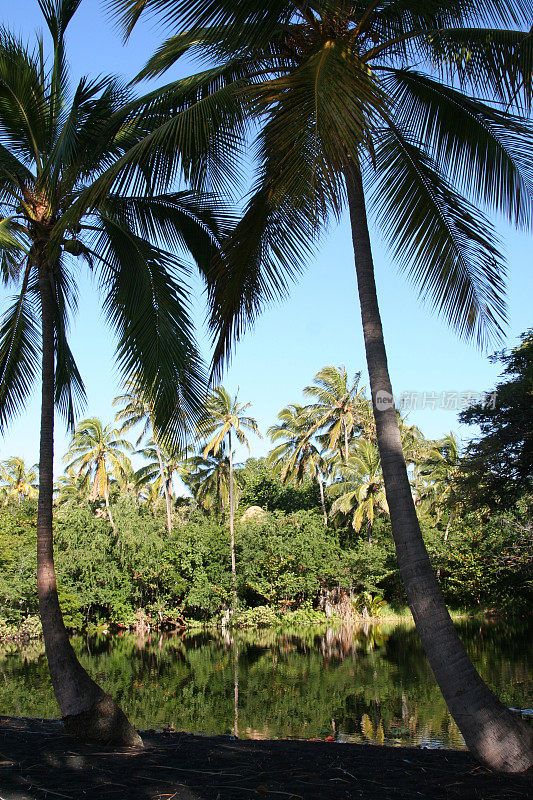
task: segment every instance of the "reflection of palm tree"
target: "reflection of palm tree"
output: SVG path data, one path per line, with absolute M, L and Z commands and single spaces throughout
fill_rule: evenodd
M 19 505 L 22 498 L 29 499 L 33 499 L 37 497 L 38 493 L 37 474 L 38 476 L 38 465 L 27 468 L 23 459 L 18 457 L 12 457 L 0 463 L 0 479 L 3 483 L 6 499 L 15 499 Z
M 352 446 L 347 462 L 340 462 L 337 468 L 337 472 L 340 479 L 329 487 L 329 492 L 332 497 L 336 497 L 331 508 L 332 515 L 341 513 L 352 516 L 352 526 L 357 532 L 361 529 L 363 522 L 367 520 L 368 540 L 372 545 L 372 530 L 376 513 L 383 512 L 388 513 L 388 509 L 378 448 L 368 440 L 363 439 L 358 441 Z
M 269 453 L 268 459 L 280 473 L 282 482 L 293 481 L 300 486 L 307 477 L 317 481 L 319 487 L 325 526 L 328 521 L 324 495 L 325 474 L 328 468 L 327 462 L 323 455 L 309 437 L 309 430 L 311 426 L 309 415 L 301 405 L 291 404 L 278 413 L 279 424 L 270 427 L 267 432 L 273 442 L 284 440 Z
M 313 397 L 317 402 L 307 407 L 308 412 L 313 422 L 311 432 L 325 429 L 329 450 L 334 450 L 338 448 L 343 455 L 345 462 L 348 458 L 349 441 L 354 432 L 363 430 L 364 424 L 368 424 L 368 415 L 364 412 L 369 409 L 369 404 L 364 395 L 364 390 L 357 391 L 361 373 L 356 373 L 354 381 L 350 383 L 346 369 L 342 367 L 327 366 L 320 370 L 315 377 L 313 385 L 305 387 L 304 392 L 308 397 Z
M 109 500 L 111 473 L 117 477 L 121 476 L 132 466 L 125 452 L 132 452 L 133 447 L 128 441 L 120 438 L 120 432 L 109 425 L 104 426 L 99 418 L 89 418 L 79 423 L 74 431 L 69 449 L 63 459 L 67 465 L 66 470 L 77 470 L 80 474 L 88 477 L 92 485 L 90 498 L 95 501 L 99 496 L 104 499 L 109 520 L 115 534 L 116 528 L 111 512 Z
M 207 441 L 202 453 L 205 459 L 211 452 L 215 457 L 222 450 L 226 442 L 229 462 L 229 516 L 231 551 L 231 564 L 235 605 L 237 601 L 236 566 L 235 557 L 234 524 L 234 475 L 232 441 L 232 432 L 240 444 L 245 444 L 250 451 L 250 447 L 245 430 L 259 435 L 256 420 L 243 414 L 250 407 L 250 403 L 242 404 L 238 403 L 236 395 L 233 400 L 223 386 L 214 389 L 206 401 L 204 413 L 198 424 L 198 430 L 201 437 Z

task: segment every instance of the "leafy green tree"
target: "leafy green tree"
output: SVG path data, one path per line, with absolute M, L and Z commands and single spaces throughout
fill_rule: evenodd
M 232 439 L 232 432 L 240 444 L 245 444 L 250 451 L 250 446 L 245 431 L 260 435 L 256 421 L 251 417 L 244 415 L 251 403 L 241 404 L 237 401 L 237 395 L 232 399 L 224 387 L 220 386 L 214 389 L 207 399 L 205 405 L 205 410 L 198 424 L 199 435 L 206 440 L 202 455 L 204 459 L 211 453 L 215 456 L 227 445 L 229 476 L 228 496 L 232 570 L 234 591 L 234 602 L 237 602 L 237 590 L 234 527 L 234 473 Z
M 113 531 L 116 536 L 116 528 L 112 515 L 109 499 L 111 473 L 117 479 L 124 475 L 131 465 L 127 453 L 133 452 L 133 447 L 130 442 L 120 437 L 120 432 L 109 425 L 104 426 L 99 418 L 89 418 L 78 423 L 73 433 L 69 449 L 63 459 L 66 464 L 67 471 L 74 470 L 87 477 L 92 485 L 90 497 L 93 501 L 100 497 L 104 499 L 109 520 Z
M 240 471 L 240 475 L 242 479 L 242 491 L 240 497 L 241 507 L 258 506 L 268 511 L 278 511 L 289 513 L 301 510 L 313 510 L 320 502 L 317 483 L 305 477 L 299 487 L 283 483 L 280 476 L 268 458 L 261 458 L 248 458 Z
M 312 425 L 309 415 L 301 405 L 291 404 L 279 412 L 278 417 L 280 423 L 269 428 L 267 432 L 273 443 L 284 440 L 269 453 L 269 460 L 278 470 L 281 476 L 282 482 L 294 481 L 297 485 L 301 485 L 307 477 L 316 480 L 319 487 L 324 523 L 327 527 L 328 519 L 324 491 L 325 477 L 328 471 L 328 462 L 323 454 L 310 439 L 309 434 Z
M 140 741 L 123 715 L 80 665 L 66 635 L 58 599 L 54 566 L 52 521 L 54 409 L 56 405 L 71 427 L 86 393 L 68 341 L 68 322 L 76 307 L 76 273 L 84 262 L 95 275 L 101 292 L 104 313 L 116 333 L 118 365 L 125 379 L 141 374 L 142 387 L 153 399 L 158 428 L 177 438 L 182 422 L 174 416 L 178 401 L 193 419 L 205 390 L 204 373 L 194 340 L 188 312 L 183 262 L 173 254 L 178 245 L 189 251 L 205 274 L 222 232 L 210 204 L 191 192 L 163 193 L 171 178 L 158 161 L 143 162 L 143 141 L 162 123 L 158 111 L 140 113 L 132 94 L 117 80 L 108 76 L 94 80 L 84 77 L 72 87 L 65 52 L 65 32 L 81 0 L 37 0 L 51 38 L 51 58 L 46 60 L 44 39 L 38 37 L 33 50 L 4 28 L 0 33 L 0 271 L 4 283 L 16 286 L 16 296 L 0 322 L 0 424 L 3 429 L 14 414 L 22 410 L 37 376 L 41 370 L 42 394 L 38 524 L 38 584 L 40 611 L 52 681 L 60 709 L 73 731 L 124 744 Z
M 388 513 L 388 509 L 378 448 L 370 441 L 363 439 L 353 443 L 347 462 L 342 461 L 338 464 L 337 471 L 340 481 L 333 483 L 329 488 L 329 492 L 332 497 L 336 498 L 331 507 L 332 516 L 340 513 L 352 516 L 351 523 L 354 530 L 359 531 L 366 519 L 369 545 L 372 545 L 372 532 L 375 515 L 380 512 Z
M 23 459 L 18 457 L 12 457 L 0 463 L 0 478 L 7 502 L 11 499 L 15 500 L 20 504 L 21 498 L 30 499 L 35 499 L 38 495 L 38 486 L 37 482 L 38 470 L 38 465 L 27 468 Z
M 472 506 L 487 507 L 494 511 L 509 508 L 520 499 L 533 496 L 533 423 L 531 411 L 533 400 L 533 329 L 522 334 L 520 343 L 517 347 L 498 353 L 491 357 L 492 362 L 501 362 L 504 366 L 503 379 L 483 401 L 473 404 L 460 413 L 460 422 L 478 425 L 482 435 L 469 445 L 461 465 L 461 491 L 466 494 Z
M 531 128 L 522 113 L 531 100 L 533 56 L 529 29 L 532 9 L 530 0 L 495 0 L 480 4 L 465 0 L 392 0 L 386 3 L 321 0 L 311 3 L 208 0 L 114 0 L 130 30 L 145 9 L 158 10 L 177 31 L 148 62 L 142 76 L 161 74 L 184 53 L 215 58 L 218 82 L 209 109 L 220 99 L 220 116 L 234 119 L 234 143 L 228 143 L 226 127 L 222 128 L 223 143 L 239 152 L 245 135 L 244 114 L 257 126 L 258 177 L 243 216 L 227 246 L 211 291 L 221 297 L 212 324 L 219 333 L 214 362 L 218 364 L 267 301 L 286 292 L 287 286 L 313 248 L 320 230 L 347 200 L 352 229 L 359 297 L 378 443 L 400 569 L 423 646 L 452 713 L 472 751 L 494 767 L 511 771 L 527 769 L 533 762 L 530 732 L 485 688 L 462 646 L 444 603 L 422 538 L 405 463 L 389 373 L 377 296 L 366 206 L 369 195 L 376 215 L 398 261 L 421 292 L 462 336 L 482 343 L 499 334 L 505 319 L 503 262 L 494 230 L 480 206 L 504 213 L 513 224 L 528 225 L 531 220 Z M 220 153 L 219 128 L 213 125 L 212 136 Z

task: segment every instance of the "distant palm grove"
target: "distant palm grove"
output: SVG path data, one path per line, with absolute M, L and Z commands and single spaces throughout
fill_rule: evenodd
M 222 622 L 226 611 L 235 611 L 234 625 L 289 625 L 400 613 L 406 603 L 395 558 L 371 407 L 359 375 L 349 376 L 345 369 L 329 366 L 321 369 L 303 393 L 310 402 L 285 406 L 266 433 L 274 445 L 266 458 L 248 458 L 244 464 L 234 462 L 234 444 L 248 445 L 247 431 L 259 432 L 247 406 L 218 386 L 208 398 L 193 441 L 177 451 L 155 437 L 150 407 L 133 380 L 115 401 L 118 413 L 111 424 L 92 417 L 77 423 L 54 494 L 58 591 L 67 626 L 91 630 L 133 627 L 143 631 Z M 526 483 L 517 495 L 500 497 L 484 507 L 467 493 L 476 463 L 472 449 L 463 460 L 453 433 L 438 441 L 426 439 L 418 428 L 400 416 L 403 448 L 427 546 L 449 605 L 458 609 L 527 611 L 532 567 L 530 493 Z M 36 630 L 37 598 L 34 583 L 37 468 L 13 456 L 0 464 L 2 507 L 0 549 L 1 634 L 28 634 Z M 487 416 L 493 411 L 480 403 L 478 412 Z M 524 341 L 531 361 L 532 338 Z M 126 436 L 133 428 L 137 436 L 132 442 Z

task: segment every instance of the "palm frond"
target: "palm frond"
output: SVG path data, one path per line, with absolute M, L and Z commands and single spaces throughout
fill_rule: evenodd
M 188 298 L 182 281 L 176 281 L 175 274 L 184 269 L 178 260 L 133 233 L 124 222 L 102 214 L 101 219 L 102 233 L 95 248 L 103 260 L 100 275 L 102 287 L 105 293 L 104 312 L 118 335 L 117 359 L 125 380 L 136 374 L 144 395 L 151 400 L 154 411 L 154 427 L 163 435 L 178 442 L 185 436 L 184 424 L 190 419 L 192 425 L 197 418 L 205 395 L 206 382 L 200 356 L 195 345 L 192 325 L 188 312 Z
M 372 177 L 374 210 L 401 269 L 407 271 L 410 279 L 418 288 L 421 297 L 428 300 L 438 313 L 444 315 L 450 325 L 467 339 L 473 338 L 481 345 L 500 336 L 506 317 L 504 295 L 506 270 L 497 246 L 497 235 L 487 219 L 451 186 L 429 156 L 392 124 L 376 146 L 376 169 Z
M 0 327 L 0 430 L 4 429 L 9 420 L 23 409 L 26 400 L 31 390 L 40 365 L 40 335 L 35 323 L 35 312 L 32 299 L 27 290 L 27 276 L 19 296 L 5 314 Z
M 456 176 L 458 186 L 478 203 L 483 203 L 509 216 L 511 222 L 526 226 L 531 224 L 533 207 L 533 169 L 530 154 L 533 147 L 533 128 L 527 121 L 483 103 L 414 70 L 387 70 L 389 77 L 387 81 L 396 102 L 399 121 L 410 128 L 414 135 L 419 137 L 439 168 Z

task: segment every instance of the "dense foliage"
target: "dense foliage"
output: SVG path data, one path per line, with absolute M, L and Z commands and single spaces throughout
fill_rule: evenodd
M 236 618 L 242 626 L 316 622 L 327 614 L 383 612 L 383 598 L 393 610 L 406 604 L 397 566 L 372 419 L 364 390 L 341 369 L 330 367 L 321 370 L 305 394 L 319 402 L 285 407 L 269 431 L 274 447 L 267 458 L 249 458 L 243 466 L 230 459 L 229 438 L 221 427 L 218 453 L 207 453 L 202 431 L 186 450 L 175 452 L 162 441 L 155 456 L 153 430 L 145 424 L 137 443 L 146 465 L 135 471 L 129 457 L 134 448 L 118 431 L 95 420 L 80 421 L 65 459 L 67 473 L 57 482 L 54 516 L 56 563 L 60 601 L 68 627 L 166 627 L 221 619 L 233 603 L 235 581 L 239 607 Z M 503 355 L 508 380 L 497 387 L 495 410 L 476 405 L 463 414 L 463 420 L 480 422 L 482 434 L 462 459 L 453 433 L 435 442 L 400 418 L 403 446 L 425 541 L 448 604 L 453 607 L 506 608 L 521 612 L 530 608 L 533 565 L 530 476 L 527 445 L 531 422 L 531 335 L 527 333 L 514 351 Z M 31 636 L 37 612 L 36 583 L 36 467 L 27 468 L 21 459 L 11 458 L 0 465 L 3 482 L 0 520 L 0 637 L 16 631 Z M 235 573 L 231 568 L 229 481 L 229 463 L 234 465 Z M 94 444 L 80 457 L 80 444 L 89 429 L 102 434 Z M 178 474 L 192 496 L 179 496 L 173 478 Z M 496 481 L 496 458 L 502 460 L 501 481 Z M 491 490 L 483 504 L 478 497 L 487 484 Z M 486 452 L 484 479 L 480 478 L 481 454 Z

